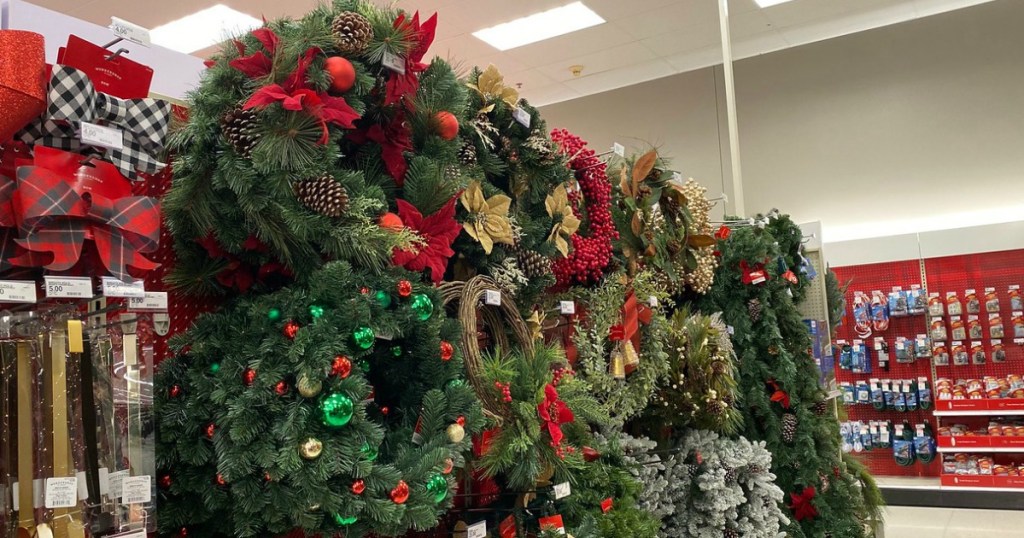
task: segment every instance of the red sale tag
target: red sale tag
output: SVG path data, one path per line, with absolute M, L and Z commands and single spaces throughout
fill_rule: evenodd
M 516 538 L 516 523 L 513 515 L 509 515 L 499 526 L 499 533 L 501 538 Z
M 612 498 L 607 498 L 601 502 L 601 508 L 603 513 L 607 513 L 611 510 L 613 506 L 613 502 Z
M 545 517 L 539 519 L 539 525 L 542 530 L 555 530 L 564 533 L 565 531 L 563 520 L 561 515 L 556 515 Z

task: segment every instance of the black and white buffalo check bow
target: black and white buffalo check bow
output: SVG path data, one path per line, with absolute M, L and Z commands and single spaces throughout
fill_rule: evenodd
M 49 103 L 46 115 L 19 133 L 18 138 L 29 144 L 40 144 L 65 150 L 79 152 L 86 147 L 81 144 L 76 135 L 82 122 L 97 123 L 120 129 L 123 133 L 123 149 L 107 149 L 104 158 L 117 166 L 121 173 L 131 179 L 138 179 L 138 172 L 154 174 L 166 166 L 156 157 L 162 150 L 170 127 L 171 103 L 157 99 L 120 99 L 97 91 L 88 76 L 78 69 L 55 64 L 51 77 L 48 97 Z

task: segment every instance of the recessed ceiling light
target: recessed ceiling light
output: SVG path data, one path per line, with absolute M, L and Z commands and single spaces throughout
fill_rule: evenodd
M 472 35 L 503 51 L 555 37 L 598 25 L 603 24 L 605 20 L 581 2 L 575 2 L 570 4 L 524 17 L 475 32 Z
M 792 0 L 754 0 L 761 8 L 765 8 L 776 5 L 784 3 L 791 1 Z
M 152 43 L 183 53 L 191 53 L 219 43 L 233 36 L 242 34 L 263 25 L 261 20 L 221 4 L 218 4 L 152 29 L 150 33 Z

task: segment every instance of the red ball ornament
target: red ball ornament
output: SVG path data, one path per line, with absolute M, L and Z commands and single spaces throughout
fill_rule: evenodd
M 443 474 L 447 475 L 451 473 L 454 468 L 454 462 L 452 458 L 447 458 L 445 462 L 445 467 L 443 471 Z
M 181 394 L 183 389 L 180 385 L 174 384 L 168 391 L 169 397 L 174 398 L 178 398 Z
M 219 486 L 224 486 L 226 485 L 226 481 L 223 476 L 222 474 L 218 473 L 215 479 L 215 483 Z
M 351 489 L 352 492 L 357 495 L 361 495 L 365 490 L 365 483 L 362 479 L 358 479 L 353 482 Z
M 410 492 L 408 485 L 404 481 L 400 480 L 394 489 L 391 490 L 390 497 L 395 504 L 403 504 L 408 500 Z
M 379 226 L 387 230 L 396 232 L 401 231 L 405 228 L 405 225 L 401 218 L 396 214 L 391 212 L 387 212 L 380 216 L 378 223 Z
M 333 361 L 331 371 L 332 375 L 336 376 L 342 379 L 346 378 L 350 375 L 352 368 L 352 363 L 346 356 L 338 355 Z
M 360 290 L 361 294 L 366 295 L 367 295 L 370 293 L 370 289 L 367 287 L 362 287 Z
M 399 296 L 404 298 L 410 296 L 412 292 L 412 284 L 407 280 L 401 280 L 397 285 L 397 291 Z
M 243 381 L 246 386 L 251 386 L 255 381 L 257 375 L 255 370 L 251 368 L 248 368 L 243 372 L 242 377 Z
M 380 413 L 381 411 L 382 415 L 386 416 L 389 414 L 390 410 L 388 406 L 382 406 L 380 409 Z
M 596 461 L 600 457 L 600 453 L 596 450 L 588 446 L 584 446 L 582 449 L 582 453 L 585 461 L 590 462 Z
M 165 474 L 160 476 L 159 482 L 159 486 L 164 489 L 169 489 L 173 482 L 171 475 Z
M 350 90 L 354 86 L 356 79 L 356 73 L 354 67 L 351 62 L 342 57 L 335 56 L 327 58 L 324 63 L 325 69 L 332 78 L 330 89 L 331 93 L 344 93 Z
M 286 322 L 283 328 L 283 333 L 286 337 L 290 339 L 294 339 L 299 331 L 300 327 L 298 323 L 290 320 L 291 321 Z
M 446 341 L 441 341 L 440 346 L 440 357 L 442 361 L 449 361 L 452 357 L 454 352 L 454 348 L 452 344 Z
M 187 527 L 183 527 L 178 531 L 177 535 L 181 538 L 185 538 L 189 535 Z
M 269 472 L 265 472 L 264 474 L 264 478 L 266 482 L 268 482 L 272 481 L 272 478 Z
M 205 430 L 205 434 L 208 439 L 212 439 L 214 436 L 214 432 L 215 434 L 216 427 L 214 423 L 210 423 L 206 426 Z
M 289 390 L 289 386 L 287 382 L 282 380 L 278 382 L 275 386 L 275 393 L 280 396 L 285 396 Z
M 433 118 L 436 124 L 438 136 L 447 141 L 453 140 L 458 136 L 459 126 L 457 118 L 449 112 L 445 111 L 441 111 L 434 114 Z
M 455 422 L 460 426 L 464 427 L 465 426 L 466 420 L 464 416 L 458 416 Z

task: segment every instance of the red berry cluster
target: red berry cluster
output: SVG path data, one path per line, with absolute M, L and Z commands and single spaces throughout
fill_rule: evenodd
M 575 446 L 569 445 L 555 445 L 552 441 L 551 445 L 555 450 L 556 455 L 560 458 L 564 460 L 567 454 L 575 454 L 576 450 Z
M 568 375 L 573 375 L 574 371 L 570 368 L 559 368 L 553 371 L 553 375 L 552 384 L 557 387 L 563 378 Z
M 575 173 L 580 189 L 569 194 L 574 213 L 584 224 L 580 232 L 571 237 L 573 250 L 568 257 L 556 260 L 552 266 L 556 281 L 555 289 L 565 289 L 573 285 L 591 285 L 600 282 L 612 260 L 613 248 L 612 242 L 619 237 L 612 218 L 611 209 L 611 196 L 612 188 L 606 174 L 606 165 L 600 161 L 593 150 L 586 147 L 587 142 L 565 130 L 555 129 L 551 135 L 552 140 L 558 144 L 562 153 L 570 157 L 569 166 Z
M 503 383 L 500 381 L 495 381 L 494 385 L 496 389 L 501 390 L 503 395 L 503 400 L 506 404 L 512 402 L 512 398 L 510 390 L 510 383 Z

